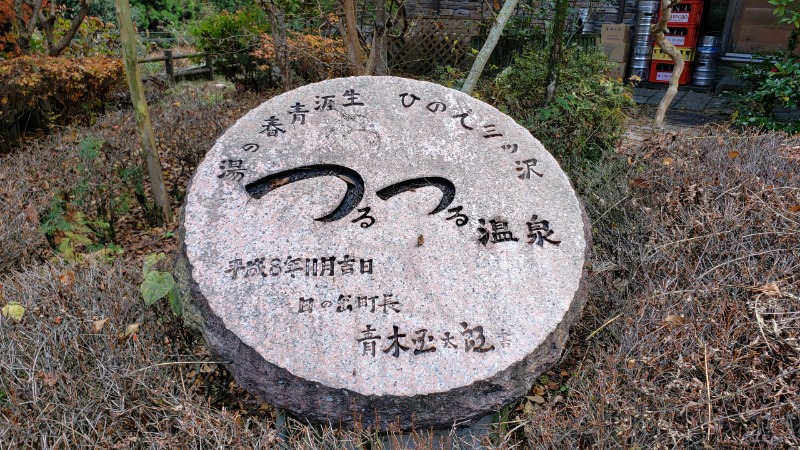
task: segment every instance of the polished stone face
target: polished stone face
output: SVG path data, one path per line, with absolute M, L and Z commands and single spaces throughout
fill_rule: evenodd
M 585 264 L 587 227 L 575 192 L 555 160 L 529 132 L 492 107 L 459 92 L 429 83 L 392 77 L 354 77 L 311 84 L 271 99 L 244 116 L 218 140 L 198 169 L 189 188 L 185 212 L 185 249 L 194 282 L 211 310 L 234 336 L 267 362 L 311 383 L 369 396 L 408 396 L 446 392 L 497 376 L 535 352 L 573 307 Z

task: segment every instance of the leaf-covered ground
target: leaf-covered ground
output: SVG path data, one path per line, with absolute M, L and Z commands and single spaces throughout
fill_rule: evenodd
M 783 448 L 800 446 L 800 341 L 800 138 L 732 130 L 719 126 L 655 133 L 637 125 L 615 154 L 571 174 L 592 219 L 594 246 L 591 266 L 589 302 L 559 364 L 541 377 L 487 441 L 488 448 Z M 175 223 L 153 229 L 135 194 L 117 177 L 138 157 L 134 123 L 129 110 L 105 114 L 90 128 L 57 130 L 0 159 L 0 306 L 24 307 L 20 320 L 0 316 L 0 448 L 383 448 L 384 438 L 369 431 L 308 427 L 290 419 L 286 427 L 276 427 L 274 409 L 242 391 L 204 347 L 201 340 L 175 319 L 164 300 L 146 308 L 139 293 L 144 255 L 175 252 Z M 176 214 L 190 173 L 216 138 L 241 115 L 274 93 L 237 93 L 230 85 L 215 83 L 185 83 L 151 95 L 152 117 Z M 95 218 L 97 207 L 113 194 L 127 199 L 115 220 L 114 242 L 120 247 L 97 251 L 105 229 Z M 85 227 L 59 228 L 46 238 L 39 232 L 42 222 L 56 224 L 53 200 L 57 193 L 64 202 L 60 211 L 65 223 L 83 222 Z M 90 197 L 84 191 L 87 172 L 110 186 L 106 197 Z M 84 144 L 90 136 L 102 141 L 89 173 Z M 418 448 L 431 447 L 424 430 L 414 437 Z M 73 251 L 66 260 L 53 252 L 58 247 Z

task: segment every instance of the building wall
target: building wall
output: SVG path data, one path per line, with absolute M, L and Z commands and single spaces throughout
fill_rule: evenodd
M 766 0 L 739 0 L 734 16 L 729 47 L 729 51 L 737 53 L 745 53 L 775 51 L 781 51 L 785 49 L 791 28 L 789 25 L 776 25 L 776 16 L 772 13 L 775 7 Z
M 407 0 L 406 9 L 409 17 L 427 17 L 438 16 L 444 18 L 461 18 L 479 20 L 490 16 L 490 7 L 498 11 L 501 6 L 499 0 L 488 1 L 464 0 Z M 592 2 L 584 0 L 570 2 L 571 7 L 576 10 L 589 8 L 591 12 L 590 22 L 594 29 L 599 30 L 601 23 L 618 23 L 617 19 L 619 7 L 619 1 L 601 2 Z M 625 0 L 623 23 L 635 24 L 637 0 Z M 531 10 L 537 10 L 543 5 L 540 1 L 531 5 Z M 544 4 L 546 10 L 553 11 L 552 1 Z M 518 8 L 518 14 L 523 15 L 528 14 L 524 8 Z
M 775 26 L 775 17 L 772 13 L 774 6 L 769 4 L 768 0 L 730 0 L 731 6 L 728 11 L 730 27 L 730 38 L 725 51 L 732 52 L 747 53 L 765 51 L 779 51 L 784 47 L 790 29 L 787 25 Z M 460 19 L 477 21 L 490 17 L 492 8 L 498 11 L 502 0 L 407 0 L 406 9 L 409 17 L 440 17 L 444 19 Z M 574 11 L 589 8 L 590 14 L 587 29 L 599 34 L 600 26 L 604 23 L 618 23 L 620 0 L 612 0 L 607 2 L 579 0 L 573 0 L 570 5 Z M 625 4 L 621 23 L 636 25 L 638 0 L 623 0 Z M 529 15 L 531 10 L 536 11 L 542 6 L 542 2 L 536 2 L 528 9 L 518 8 L 518 15 Z M 544 4 L 544 10 L 554 11 L 553 1 Z M 569 23 L 574 30 L 578 16 L 574 15 Z M 541 21 L 533 20 L 532 25 L 541 25 Z

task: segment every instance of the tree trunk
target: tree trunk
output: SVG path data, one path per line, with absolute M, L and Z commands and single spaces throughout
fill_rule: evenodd
M 387 22 L 388 18 L 386 8 L 386 0 L 376 0 L 376 12 L 374 28 L 372 36 L 372 44 L 366 65 L 365 74 L 385 75 L 388 73 L 387 52 L 387 41 L 388 35 Z
M 172 218 L 169 196 L 164 183 L 160 160 L 157 152 L 153 130 L 141 80 L 136 54 L 136 33 L 133 26 L 128 0 L 115 0 L 115 7 L 119 25 L 124 65 L 135 114 L 135 118 L 142 148 L 145 154 L 145 161 L 152 193 L 158 210 L 156 216 L 157 224 L 162 225 L 166 222 L 170 222 Z
M 35 30 L 37 21 L 42 7 L 43 0 L 37 0 L 31 2 L 20 0 L 14 0 L 13 5 L 17 28 L 17 43 L 23 55 L 30 55 L 32 50 L 31 43 L 31 38 Z M 27 5 L 31 10 L 27 23 L 25 21 L 25 16 L 24 5 Z
M 548 61 L 548 70 L 546 80 L 546 90 L 544 100 L 544 105 L 547 106 L 554 99 L 560 71 L 563 37 L 569 4 L 569 0 L 557 0 L 555 16 L 551 36 L 551 46 Z
M 470 95 L 475 87 L 491 54 L 501 35 L 506 24 L 517 6 L 518 0 L 506 0 L 494 22 L 486 41 L 478 54 L 462 87 L 461 91 Z
M 292 85 L 290 63 L 287 35 L 287 30 L 284 18 L 284 13 L 278 6 L 274 0 L 270 0 L 264 3 L 266 7 L 271 25 L 271 32 L 275 48 L 275 53 L 277 61 L 281 74 L 283 91 L 286 92 L 290 90 Z
M 365 67 L 365 59 L 362 47 L 360 41 L 356 18 L 355 4 L 355 0 L 339 0 L 340 18 L 338 26 L 344 42 L 355 75 L 363 75 Z M 343 15 L 343 22 L 341 17 Z
M 674 67 L 667 91 L 662 98 L 657 109 L 654 122 L 654 126 L 658 128 L 663 127 L 663 121 L 666 113 L 678 90 L 679 80 L 684 68 L 684 61 L 682 56 L 672 43 L 667 40 L 665 36 L 667 29 L 667 22 L 671 19 L 672 11 L 672 7 L 681 0 L 661 0 L 662 9 L 660 21 L 655 25 L 654 36 L 660 48 L 674 60 Z
M 69 28 L 65 34 L 56 43 L 52 43 L 52 31 L 51 34 L 51 38 L 48 42 L 48 56 L 58 56 L 70 43 L 74 37 L 83 21 L 87 15 L 93 3 L 93 0 L 80 0 L 78 13 L 73 18 Z M 50 20 L 54 22 L 56 19 L 54 11 L 51 15 Z M 55 5 L 55 2 L 51 0 L 51 5 Z

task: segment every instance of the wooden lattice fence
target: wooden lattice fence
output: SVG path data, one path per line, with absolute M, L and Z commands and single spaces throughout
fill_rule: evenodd
M 410 28 L 402 39 L 390 39 L 388 53 L 390 68 L 395 71 L 418 74 L 429 74 L 438 67 L 449 66 L 468 69 L 474 59 L 472 52 L 472 40 L 481 34 L 478 22 L 461 18 L 414 17 Z

